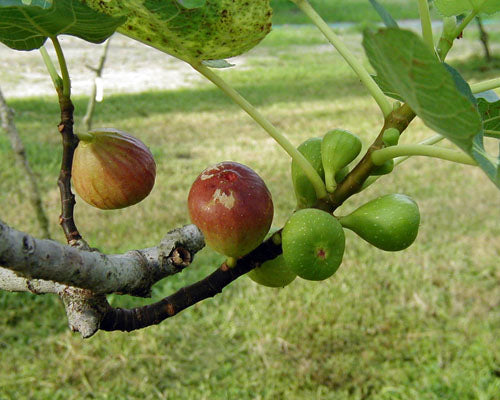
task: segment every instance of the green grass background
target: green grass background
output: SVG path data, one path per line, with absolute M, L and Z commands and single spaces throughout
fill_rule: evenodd
M 412 196 L 419 204 L 423 221 L 416 243 L 401 253 L 388 253 L 373 248 L 348 231 L 344 263 L 335 276 L 323 282 L 295 281 L 284 289 L 262 288 L 243 276 L 213 299 L 207 300 L 156 326 L 127 334 L 101 332 L 87 341 L 68 331 L 64 311 L 57 298 L 0 292 L 0 399 L 450 399 L 498 400 L 500 392 L 500 240 L 500 194 L 480 170 L 417 157 L 348 202 L 340 209 L 340 215 L 379 195 L 397 192 Z M 158 164 L 157 183 L 151 195 L 143 202 L 128 209 L 106 212 L 93 209 L 77 198 L 76 221 L 85 239 L 107 253 L 156 245 L 167 230 L 189 222 L 185 201 L 191 183 L 205 166 L 224 160 L 235 160 L 251 166 L 264 178 L 273 196 L 276 209 L 274 225 L 282 227 L 294 206 L 289 158 L 263 131 L 209 83 L 189 89 L 110 96 L 97 109 L 94 126 L 112 126 L 134 133 L 151 147 Z M 382 121 L 380 113 L 352 72 L 312 27 L 275 29 L 260 46 L 248 54 L 243 66 L 219 72 L 296 144 L 334 128 L 345 128 L 360 135 L 366 147 L 375 136 Z M 56 184 L 59 162 L 58 108 L 54 96 L 13 100 L 10 104 L 16 111 L 16 121 L 40 185 L 56 239 L 64 241 L 57 222 L 59 204 Z M 15 228 L 39 235 L 39 230 L 26 196 L 25 178 L 17 168 L 6 136 L 0 133 L 0 217 Z M 206 275 L 221 263 L 221 257 L 205 248 L 187 270 L 156 285 L 151 300 L 110 295 L 112 305 L 131 307 L 158 300 L 173 291 Z M 483 62 L 474 32 L 461 41 L 449 61 L 473 82 L 500 75 L 500 69 Z M 433 134 L 416 120 L 401 140 L 412 143 Z M 343 31 L 342 37 L 361 57 L 360 34 Z M 75 98 L 77 122 L 85 112 L 86 98 Z

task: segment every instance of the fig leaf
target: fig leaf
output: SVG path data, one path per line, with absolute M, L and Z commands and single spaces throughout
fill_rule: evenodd
M 209 1 L 193 0 L 111 0 L 104 2 L 100 0 L 85 0 L 86 4 L 96 10 L 112 16 L 126 17 L 126 22 L 117 30 L 121 33 L 188 62 L 208 60 L 217 60 L 233 57 L 248 51 L 260 42 L 270 32 L 272 11 L 268 0 L 215 0 Z
M 458 72 L 440 62 L 418 35 L 410 31 L 391 28 L 374 32 L 365 30 L 363 45 L 370 61 L 377 73 L 380 82 L 390 82 L 391 91 L 397 93 L 423 121 L 427 126 L 444 136 L 473 158 L 496 186 L 500 188 L 500 160 L 487 153 L 484 146 L 482 121 L 475 98 L 471 94 L 470 88 Z
M 93 43 L 101 43 L 114 33 L 118 26 L 125 22 L 126 18 L 106 15 L 91 9 L 84 2 L 77 0 L 34 0 L 30 1 L 22 0 L 5 0 L 0 3 L 0 41 L 12 49 L 28 51 L 40 48 L 44 44 L 48 37 L 64 34 L 75 36 Z

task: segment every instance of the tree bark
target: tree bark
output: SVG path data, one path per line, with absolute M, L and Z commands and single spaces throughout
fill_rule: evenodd
M 37 239 L 25 233 L 16 230 L 0 221 L 0 265 L 27 279 L 41 279 L 92 291 L 96 295 L 116 293 L 145 297 L 149 297 L 152 285 L 161 279 L 179 272 L 189 265 L 197 252 L 204 246 L 203 235 L 193 224 L 169 232 L 157 247 L 131 251 L 124 254 L 108 255 L 95 251 L 87 251 L 53 241 Z M 29 289 L 30 283 L 9 282 L 4 280 L 0 284 L 0 290 L 17 290 L 24 285 Z

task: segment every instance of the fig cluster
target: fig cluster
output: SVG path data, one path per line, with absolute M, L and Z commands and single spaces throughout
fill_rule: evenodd
M 323 280 L 334 274 L 341 264 L 345 246 L 344 228 L 350 229 L 373 246 L 386 251 L 401 251 L 413 243 L 417 235 L 420 222 L 420 216 L 417 204 L 408 196 L 401 194 L 390 194 L 373 199 L 347 215 L 337 218 L 327 212 L 313 208 L 318 201 L 315 189 L 298 164 L 292 162 L 291 173 L 298 210 L 290 218 L 282 231 L 283 257 L 287 264 L 302 278 L 312 280 Z M 311 164 L 324 180 L 327 191 L 331 193 L 349 172 L 349 166 L 360 153 L 362 146 L 361 139 L 356 135 L 343 129 L 336 129 L 325 134 L 323 138 L 309 138 L 297 148 Z M 395 129 L 387 129 L 383 135 L 384 146 L 396 145 L 399 139 L 399 132 Z M 375 175 L 387 174 L 392 171 L 394 165 L 392 160 L 374 169 L 370 174 Z
M 292 214 L 281 231 L 271 234 L 273 241 L 280 241 L 283 253 L 255 268 L 248 275 L 254 282 L 269 287 L 284 287 L 298 277 L 308 280 L 319 281 L 331 277 L 338 269 L 342 262 L 346 244 L 345 229 L 349 229 L 373 246 L 386 251 L 400 251 L 411 245 L 417 236 L 420 220 L 418 205 L 409 197 L 402 194 L 389 194 L 369 201 L 347 215 L 338 217 L 315 207 L 318 201 L 315 189 L 299 165 L 292 161 L 291 170 L 292 181 L 297 202 L 297 211 Z M 266 238 L 273 219 L 273 206 L 271 195 L 264 182 L 254 171 L 243 165 L 230 161 L 217 164 L 204 170 L 195 180 L 189 193 L 188 206 L 192 222 L 197 225 L 204 234 L 207 244 L 220 253 L 231 258 L 238 258 L 252 251 Z M 333 192 L 339 182 L 343 180 L 349 172 L 349 166 L 359 154 L 362 148 L 361 138 L 345 130 L 337 129 L 329 132 L 321 138 L 309 138 L 298 147 L 299 152 L 306 158 L 324 181 L 328 192 Z M 400 132 L 389 128 L 382 136 L 385 146 L 397 145 Z M 394 165 L 387 165 L 385 171 L 374 170 L 373 174 L 389 173 Z

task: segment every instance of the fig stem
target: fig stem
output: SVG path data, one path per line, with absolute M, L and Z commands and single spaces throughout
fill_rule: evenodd
M 280 132 L 253 106 L 241 95 L 220 77 L 207 67 L 200 63 L 194 64 L 190 65 L 197 71 L 216 85 L 229 97 L 237 104 L 277 142 L 302 169 L 314 187 L 318 199 L 326 198 L 327 194 L 323 180 L 307 160 L 286 137 L 285 135 Z
M 432 31 L 431 18 L 430 16 L 428 0 L 418 0 L 418 5 L 421 24 L 422 30 L 422 36 L 423 40 L 427 45 L 433 53 L 435 53 L 433 33 Z
M 58 60 L 60 68 L 62 79 L 62 95 L 69 98 L 71 94 L 71 83 L 66 61 L 60 44 L 56 36 L 49 37 L 53 44 Z
M 437 48 L 437 52 L 440 60 L 444 61 L 448 53 L 451 49 L 453 45 L 454 41 L 463 31 L 468 24 L 475 18 L 478 13 L 477 11 L 473 10 L 470 14 L 466 16 L 453 32 L 449 33 L 444 31 L 439 41 Z
M 475 93 L 480 93 L 485 91 L 495 89 L 500 87 L 500 77 L 498 78 L 497 78 L 473 84 L 470 85 L 472 93 L 477 94 Z
M 229 268 L 225 263 L 214 272 L 197 282 L 191 285 L 183 287 L 176 292 L 155 303 L 132 309 L 109 308 L 102 319 L 99 328 L 105 331 L 131 331 L 158 324 L 201 301 L 221 293 L 223 289 L 235 280 L 268 260 L 272 260 L 282 253 L 281 245 L 276 245 L 270 237 L 251 252 L 239 259 L 236 266 Z
M 80 132 L 76 133 L 76 135 L 78 138 L 80 140 L 84 142 L 92 142 L 94 139 L 94 135 L 88 132 Z
M 229 268 L 233 268 L 235 267 L 237 263 L 237 259 L 233 257 L 228 257 L 226 260 L 226 264 Z
M 477 166 L 476 161 L 466 154 L 456 150 L 433 146 L 432 145 L 412 144 L 405 145 L 397 145 L 374 151 L 371 156 L 372 160 L 375 165 L 380 165 L 389 160 L 401 156 L 427 156 L 469 165 Z
M 333 193 L 337 185 L 337 183 L 335 181 L 335 175 L 337 171 L 325 170 L 325 181 L 327 192 L 332 193 Z
M 350 197 L 362 190 L 363 185 L 370 175 L 375 166 L 372 161 L 371 154 L 375 151 L 384 147 L 383 138 L 384 131 L 390 128 L 394 128 L 402 133 L 416 116 L 412 109 L 407 104 L 403 104 L 402 106 L 392 111 L 390 115 L 386 117 L 383 125 L 378 136 L 368 149 L 365 155 L 351 171 L 337 186 L 334 192 L 328 197 L 328 208 L 330 212 L 334 211 Z
M 428 145 L 433 145 L 443 140 L 444 136 L 437 134 L 430 137 L 428 138 L 423 141 L 419 142 L 419 144 Z M 365 189 L 379 179 L 385 175 L 379 175 L 375 176 L 370 176 L 364 183 L 360 191 L 361 191 Z M 410 156 L 402 156 L 394 159 L 394 167 L 402 163 L 410 158 Z
M 55 88 L 58 90 L 62 89 L 63 85 L 63 83 L 62 79 L 59 75 L 46 49 L 43 45 L 39 50 L 47 69 L 50 76 L 53 82 Z
M 362 64 L 352 53 L 348 48 L 329 26 L 314 9 L 307 0 L 292 0 L 317 27 L 324 35 L 327 39 L 337 50 L 357 75 L 377 103 L 385 118 L 392 112 L 393 108 L 391 104 L 386 97 L 380 88 Z

